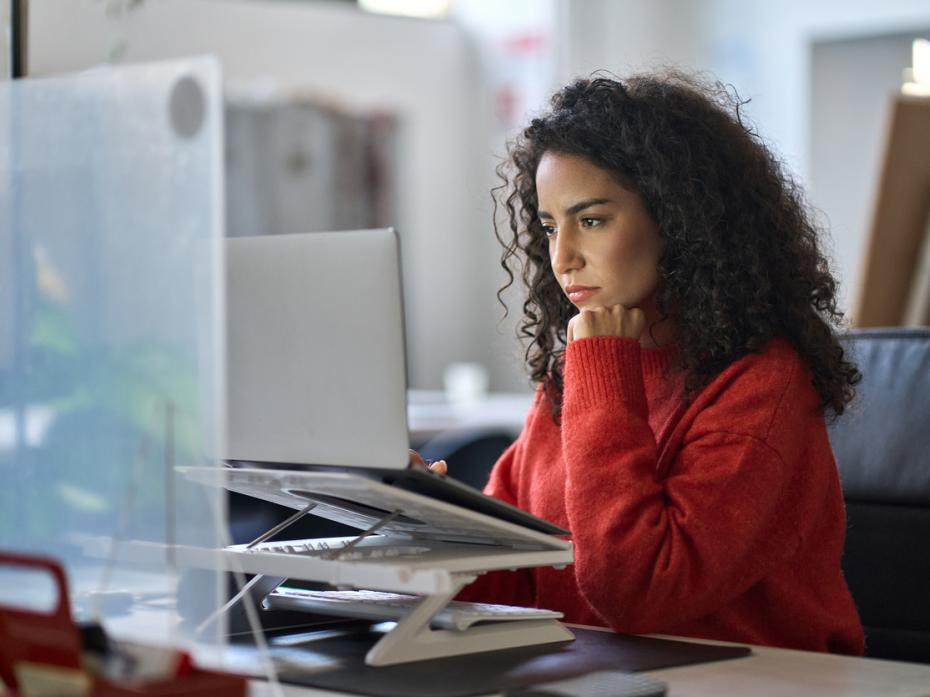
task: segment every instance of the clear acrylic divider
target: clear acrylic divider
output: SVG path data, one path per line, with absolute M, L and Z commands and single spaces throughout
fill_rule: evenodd
M 216 570 L 187 568 L 172 544 L 212 548 L 224 544 L 225 498 L 221 490 L 202 488 L 175 473 L 175 466 L 218 466 L 223 439 L 224 377 L 223 300 L 223 130 L 220 68 L 216 60 L 206 57 L 158 64 L 102 68 L 75 75 L 0 83 L 0 478 L 0 550 L 50 555 L 65 564 L 74 616 L 81 621 L 99 619 L 114 636 L 189 647 L 204 656 L 222 648 L 223 619 L 195 630 L 225 599 L 225 575 Z M 0 603 L 41 607 L 51 586 L 0 568 Z

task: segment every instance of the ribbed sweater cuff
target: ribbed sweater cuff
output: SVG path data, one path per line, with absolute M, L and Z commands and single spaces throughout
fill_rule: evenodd
M 642 372 L 640 343 L 634 339 L 615 337 L 590 337 L 570 342 L 566 351 L 564 401 L 564 411 L 569 412 L 623 402 L 640 414 L 646 414 L 647 409 Z

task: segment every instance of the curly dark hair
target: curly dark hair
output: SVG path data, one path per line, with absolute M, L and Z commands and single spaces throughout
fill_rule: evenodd
M 494 189 L 495 232 L 504 248 L 501 264 L 509 277 L 497 298 L 520 276 L 527 290 L 518 335 L 527 342 L 525 358 L 532 381 L 542 384 L 558 421 L 561 410 L 563 380 L 562 367 L 567 321 L 579 311 L 567 300 L 550 268 L 548 241 L 537 216 L 536 170 L 545 152 L 582 156 L 612 174 L 618 183 L 639 195 L 665 243 L 659 263 L 656 302 L 660 315 L 675 320 L 679 368 L 685 372 L 684 398 L 688 400 L 732 362 L 751 352 L 760 353 L 771 338 L 779 334 L 790 341 L 811 370 L 823 411 L 839 416 L 854 396 L 854 387 L 862 375 L 846 357 L 836 334 L 844 316 L 837 306 L 837 285 L 818 240 L 820 232 L 801 189 L 740 113 L 746 103 L 722 84 L 671 71 L 630 77 L 622 82 L 602 75 L 576 80 L 553 95 L 550 111 L 532 121 L 509 146 L 509 157 L 496 168 L 503 183 Z M 500 205 L 510 221 L 507 240 L 496 221 Z

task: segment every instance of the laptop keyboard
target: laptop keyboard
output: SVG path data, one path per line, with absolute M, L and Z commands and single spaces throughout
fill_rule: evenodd
M 245 553 L 273 553 L 294 554 L 306 556 L 321 556 L 338 552 L 338 560 L 343 561 L 354 561 L 418 556 L 431 551 L 429 547 L 412 545 L 359 546 L 349 549 L 343 550 L 343 545 L 330 543 L 314 539 L 292 540 L 284 542 L 264 542 L 249 548 L 243 545 L 230 548 Z
M 419 596 L 363 590 L 351 591 L 317 591 L 279 587 L 266 598 L 267 607 L 273 609 L 301 610 L 316 613 L 362 619 L 383 620 L 400 620 L 422 600 Z M 432 618 L 432 626 L 437 629 L 446 629 L 462 631 L 479 622 L 494 622 L 527 620 L 560 619 L 563 613 L 541 609 L 492 604 L 452 601 Z

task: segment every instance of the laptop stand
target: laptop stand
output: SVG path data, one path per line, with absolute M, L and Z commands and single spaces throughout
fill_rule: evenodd
M 431 619 L 450 602 L 461 589 L 483 573 L 494 570 L 551 566 L 562 568 L 572 562 L 572 542 L 457 506 L 436 500 L 351 472 L 193 468 L 179 468 L 185 475 L 201 483 L 224 488 L 298 509 L 296 514 L 247 545 L 236 545 L 204 554 L 205 550 L 178 548 L 179 564 L 209 565 L 247 573 L 328 583 L 339 588 L 374 590 L 420 595 L 423 599 L 371 648 L 364 659 L 367 665 L 382 666 L 434 658 L 540 644 L 571 641 L 575 636 L 556 619 L 540 619 L 484 623 L 463 630 L 431 629 Z M 307 513 L 317 515 L 362 529 L 357 537 L 312 540 L 264 542 Z M 227 610 L 248 589 L 244 589 L 217 613 Z
M 366 665 L 383 666 L 435 658 L 549 643 L 573 641 L 575 636 L 557 620 L 548 619 L 495 622 L 471 627 L 465 630 L 435 630 L 430 627 L 431 618 L 446 606 L 458 592 L 459 588 L 455 592 L 425 595 L 417 606 L 367 652 L 365 659 Z

